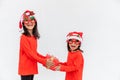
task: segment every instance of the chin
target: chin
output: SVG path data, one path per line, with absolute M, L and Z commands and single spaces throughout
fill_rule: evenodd
M 71 49 L 71 51 L 75 51 L 77 49 Z

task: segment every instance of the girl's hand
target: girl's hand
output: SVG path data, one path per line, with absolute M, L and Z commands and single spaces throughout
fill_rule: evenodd
M 57 66 L 51 67 L 50 69 L 54 71 L 60 71 L 60 67 L 62 66 L 59 65 Z
M 47 58 L 46 67 L 47 68 L 49 69 L 51 66 L 54 66 L 54 63 L 51 59 L 50 57 L 48 60 Z
M 60 66 L 56 66 L 55 69 L 56 71 L 60 71 Z

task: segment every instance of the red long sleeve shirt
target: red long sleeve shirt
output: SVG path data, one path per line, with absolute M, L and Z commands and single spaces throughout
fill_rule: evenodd
M 82 75 L 83 71 L 84 61 L 82 54 L 82 52 L 81 51 L 77 51 L 75 52 L 68 52 L 68 55 L 67 62 L 63 63 L 61 63 L 61 66 L 60 71 L 62 71 L 66 72 L 66 75 L 65 80 L 82 80 Z
M 37 51 L 37 39 L 34 38 L 36 37 L 30 36 L 32 37 L 28 36 L 30 37 L 23 35 L 22 35 L 20 40 L 20 44 L 19 59 L 18 74 L 21 75 L 25 75 L 38 74 L 38 70 L 37 63 L 38 62 L 44 65 L 46 62 L 46 60 L 44 56 L 40 55 Z

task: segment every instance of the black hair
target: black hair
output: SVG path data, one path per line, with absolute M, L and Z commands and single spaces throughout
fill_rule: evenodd
M 34 26 L 32 34 L 33 34 L 36 39 L 39 39 L 40 37 L 40 35 L 37 28 L 37 21 L 35 21 L 35 26 Z M 24 30 L 23 34 L 27 36 L 31 36 L 24 24 L 24 22 L 22 23 L 23 25 L 23 30 Z

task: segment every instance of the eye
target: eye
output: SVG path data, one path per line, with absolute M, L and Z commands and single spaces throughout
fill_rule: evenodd
M 76 42 L 79 42 L 79 40 L 76 40 Z
M 69 41 L 72 41 L 72 39 L 69 39 Z
M 31 20 L 31 22 L 35 22 L 35 20 Z

